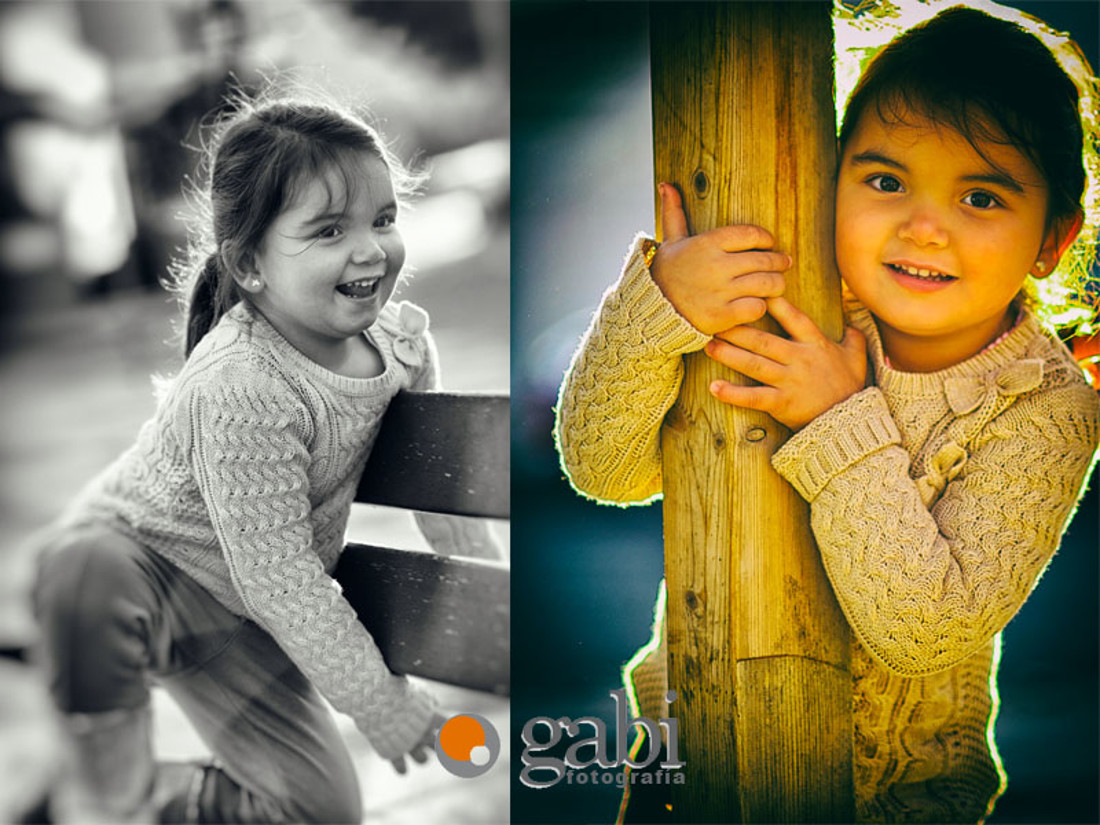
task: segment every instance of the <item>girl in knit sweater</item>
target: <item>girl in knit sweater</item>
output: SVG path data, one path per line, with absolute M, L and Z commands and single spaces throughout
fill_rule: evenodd
M 1088 478 L 1100 436 L 1098 397 L 1063 344 L 1037 321 L 1027 283 L 1053 274 L 1082 228 L 1085 177 L 1077 90 L 1044 45 L 1020 27 L 973 10 L 954 8 L 903 34 L 871 62 L 849 102 L 842 128 L 836 198 L 836 258 L 846 288 L 848 330 L 836 344 L 784 296 L 784 271 L 797 266 L 763 227 L 729 226 L 691 237 L 674 187 L 660 185 L 664 244 L 638 239 L 582 342 L 562 386 L 555 433 L 564 468 L 577 489 L 603 501 L 644 502 L 662 492 L 659 424 L 678 396 L 683 355 L 698 350 L 759 382 L 751 388 L 714 380 L 710 391 L 721 402 L 768 412 L 794 433 L 771 462 L 810 504 L 812 525 L 827 575 L 853 632 L 852 666 L 854 787 L 858 821 L 977 822 L 988 814 L 1006 782 L 992 738 L 1000 632 L 1021 606 L 1053 555 Z M 668 681 L 661 598 L 653 643 L 626 676 L 644 717 L 666 717 Z M 787 331 L 784 338 L 746 325 L 768 313 Z M 1095 86 L 1085 106 L 1096 107 Z
M 438 387 L 437 359 L 423 309 L 391 300 L 406 255 L 396 216 L 412 182 L 372 128 L 357 117 L 326 105 L 282 102 L 247 104 L 219 127 L 205 195 L 206 221 L 194 243 L 185 366 L 165 390 L 134 446 L 89 484 L 51 535 L 35 596 L 50 687 L 73 736 L 78 763 L 75 780 L 55 814 L 108 821 L 269 822 L 359 822 L 361 815 L 357 776 L 322 696 L 353 719 L 377 752 L 404 774 L 406 755 L 423 762 L 439 721 L 430 698 L 405 678 L 392 674 L 330 574 L 337 563 L 356 486 L 388 402 L 400 389 L 429 390 Z M 156 765 L 150 752 L 149 677 L 166 686 L 216 756 L 214 765 Z M 492 549 L 482 524 L 461 535 L 463 549 Z M 426 530 L 445 541 L 455 532 Z

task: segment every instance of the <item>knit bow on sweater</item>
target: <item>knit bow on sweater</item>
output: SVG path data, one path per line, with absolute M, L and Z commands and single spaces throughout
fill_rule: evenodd
M 399 305 L 397 324 L 393 325 L 388 329 L 394 334 L 393 343 L 393 352 L 396 358 L 407 366 L 417 368 L 422 364 L 421 348 L 416 342 L 426 331 L 428 327 L 428 314 L 418 306 L 406 302 Z
M 1039 359 L 1027 359 L 1011 363 L 1000 369 L 982 376 L 973 376 L 969 375 L 947 378 L 944 383 L 944 390 L 948 403 L 955 414 L 960 416 L 972 412 L 984 403 L 992 402 L 998 396 L 1016 396 L 1032 390 L 1039 386 L 1043 377 L 1043 361 Z
M 1035 389 L 1040 385 L 1044 374 L 1043 363 L 1040 359 L 1028 359 L 1011 363 L 1000 369 L 979 376 L 969 375 L 947 378 L 944 382 L 944 394 L 953 413 L 960 417 L 980 410 L 977 426 L 969 428 L 975 432 L 983 426 L 998 399 L 1009 399 Z M 930 459 L 926 474 L 915 481 L 924 507 L 931 507 L 943 492 L 947 485 L 961 475 L 968 458 L 967 450 L 954 439 L 943 444 Z

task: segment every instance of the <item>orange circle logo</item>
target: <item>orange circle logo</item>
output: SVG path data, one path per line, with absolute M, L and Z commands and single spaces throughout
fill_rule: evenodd
M 482 716 L 475 714 L 461 714 L 449 718 L 439 730 L 435 749 L 441 764 L 451 772 L 459 776 L 470 778 L 484 774 L 495 762 L 500 750 L 499 736 L 492 724 Z

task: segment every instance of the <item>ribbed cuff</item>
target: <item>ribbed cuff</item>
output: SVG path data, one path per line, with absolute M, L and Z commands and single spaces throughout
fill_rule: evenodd
M 684 354 L 701 350 L 712 337 L 699 331 L 680 315 L 654 282 L 644 261 L 643 242 L 647 237 L 639 232 L 634 239 L 624 262 L 621 278 L 605 299 L 609 308 L 622 315 L 623 322 L 643 330 L 648 343 L 662 352 L 672 354 Z
M 879 388 L 870 387 L 852 396 L 821 414 L 788 440 L 772 457 L 772 466 L 811 504 L 831 479 L 864 457 L 887 446 L 901 443 L 900 434 Z
M 379 756 L 387 760 L 392 760 L 409 752 L 411 748 L 419 742 L 430 727 L 433 715 L 436 711 L 435 704 L 431 697 L 404 677 L 390 676 L 392 695 L 400 697 L 401 707 L 378 707 L 369 720 L 356 718 L 357 725 Z

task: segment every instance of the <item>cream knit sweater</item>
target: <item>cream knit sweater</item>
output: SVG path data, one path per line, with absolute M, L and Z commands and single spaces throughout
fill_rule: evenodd
M 857 815 L 860 822 L 976 822 L 985 815 L 1005 785 L 992 737 L 999 634 L 1027 597 L 1055 551 L 1090 472 L 1100 432 L 1098 399 L 1063 346 L 1044 332 L 1029 313 L 1002 341 L 964 362 L 934 374 L 902 373 L 887 366 L 873 317 L 857 305 L 848 320 L 868 337 L 874 385 L 828 410 L 789 439 L 774 455 L 771 463 L 811 505 L 812 528 L 830 581 L 853 632 L 854 773 Z M 556 437 L 564 468 L 577 490 L 605 502 L 643 502 L 662 492 L 659 425 L 679 393 L 683 354 L 701 349 L 708 339 L 678 315 L 650 278 L 635 242 L 620 279 L 606 294 L 565 378 L 559 401 Z M 657 718 L 667 678 L 663 643 L 635 670 L 633 686 L 645 715 Z
M 347 519 L 360 476 L 389 400 L 401 389 L 435 389 L 436 359 L 424 311 L 408 303 L 387 305 L 367 335 L 382 356 L 385 372 L 369 380 L 344 377 L 322 368 L 291 346 L 259 313 L 243 302 L 232 309 L 195 349 L 139 434 L 136 444 L 89 484 L 62 521 L 105 520 L 185 571 L 230 610 L 263 625 L 335 708 L 350 715 L 384 759 L 404 754 L 427 731 L 434 707 L 408 680 L 389 672 L 377 647 L 330 575 L 342 550 Z

